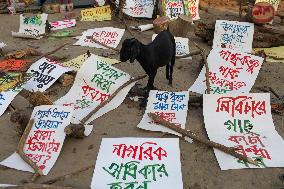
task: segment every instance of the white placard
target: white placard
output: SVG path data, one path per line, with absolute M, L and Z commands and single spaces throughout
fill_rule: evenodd
M 101 43 L 106 45 L 110 47 L 116 48 L 120 42 L 121 39 L 124 33 L 125 29 L 122 29 L 110 27 L 106 27 L 102 28 L 90 29 L 82 33 L 84 34 L 80 37 L 80 39 L 73 45 L 77 45 L 84 46 L 93 47 L 107 49 L 107 48 L 100 45 L 96 43 L 87 37 L 91 36 L 92 37 Z
M 176 46 L 176 56 L 183 56 L 189 54 L 189 42 L 188 38 L 176 37 L 174 37 Z M 156 38 L 157 34 L 153 34 L 152 37 L 152 41 Z M 182 58 L 185 59 L 192 59 L 192 57 L 188 57 L 186 58 Z
M 279 167 L 284 167 L 283 151 L 279 149 L 284 149 L 284 142 L 280 135 L 276 132 L 271 115 L 270 98 L 270 94 L 260 93 L 246 93 L 240 95 L 234 94 L 230 95 L 226 94 L 222 95 L 208 95 L 210 94 L 203 95 L 204 119 L 206 130 L 210 140 L 214 141 L 229 147 L 235 147 L 237 148 L 236 152 L 255 160 L 258 159 L 258 166 L 252 165 L 227 154 L 216 149 L 214 151 L 222 171 L 223 170 L 231 169 L 252 168 Z
M 172 138 L 103 138 L 98 155 L 91 185 L 92 189 L 123 188 L 139 188 L 156 189 L 160 188 L 167 189 L 183 189 L 183 184 L 182 179 L 180 157 L 179 143 L 178 139 Z
M 242 52 L 229 49 L 223 49 L 218 48 L 211 50 L 207 60 L 209 69 L 209 78 L 211 90 L 210 93 L 211 94 L 240 93 L 249 92 L 254 84 L 260 69 L 263 62 L 263 58 Z M 202 94 L 206 93 L 206 87 L 205 68 L 204 66 L 193 86 L 189 87 L 189 91 L 196 92 Z
M 188 107 L 188 102 L 189 96 L 187 91 L 179 92 L 171 92 L 165 91 L 151 90 L 149 94 L 147 106 L 146 110 L 142 119 L 137 127 L 143 129 L 154 131 L 160 131 L 175 134 L 175 135 L 180 135 L 174 131 L 154 122 L 148 115 L 148 113 L 154 113 L 164 119 L 174 124 L 178 127 L 185 129 L 186 120 Z
M 78 72 L 74 83 L 72 87 L 67 94 L 55 102 L 55 104 L 74 107 L 74 114 L 72 122 L 75 123 L 79 123 L 79 121 L 105 100 L 107 100 L 110 96 L 118 87 L 122 85 L 130 79 L 130 76 L 126 73 L 104 62 L 99 58 L 95 55 L 91 55 L 86 61 L 83 65 Z M 131 88 L 126 88 L 129 90 L 125 93 L 124 89 L 120 94 L 126 94 L 123 98 L 118 95 L 120 98 L 118 105 L 114 98 L 108 105 L 111 106 L 110 110 L 114 109 L 120 105 L 130 89 Z M 93 117 L 101 113 L 102 109 L 99 111 Z M 103 109 L 106 109 L 110 106 L 105 106 Z M 92 120 L 93 118 L 89 119 Z M 85 123 L 88 124 L 89 122 Z
M 73 27 L 76 25 L 76 20 L 74 19 L 70 19 L 72 20 L 55 21 L 50 23 L 51 27 L 52 27 L 51 30 L 56 30 L 68 28 Z
M 59 155 L 63 145 L 66 135 L 64 131 L 65 127 L 70 124 L 72 116 L 73 110 L 71 107 L 67 107 L 51 105 L 43 105 L 35 107 L 31 117 L 35 121 L 25 143 L 24 149 L 24 153 L 34 162 L 35 162 L 42 171 L 44 175 L 47 175 L 55 163 Z M 35 172 L 17 153 L 15 153 L 9 157 L 1 162 L 0 163 L 2 165 L 24 171 Z
M 33 76 L 31 80 L 26 84 L 24 88 L 27 90 L 32 91 L 38 91 L 42 92 L 49 88 L 62 74 L 66 72 L 71 71 L 71 69 L 67 67 L 64 67 L 57 62 L 49 59 L 47 58 L 43 58 L 31 65 L 31 66 L 27 72 L 33 74 Z
M 153 14 L 154 6 L 156 2 L 156 0 L 147 0 L 143 1 L 139 0 L 126 0 L 124 9 L 123 10 L 124 13 L 132 17 L 143 18 L 152 18 Z M 118 0 L 116 2 L 118 6 Z
M 234 21 L 222 20 L 216 20 L 214 36 L 213 45 L 213 49 L 216 48 L 228 48 L 241 51 L 244 52 L 248 52 L 248 53 L 252 52 L 252 46 L 254 31 L 254 25 L 253 23 L 243 22 Z

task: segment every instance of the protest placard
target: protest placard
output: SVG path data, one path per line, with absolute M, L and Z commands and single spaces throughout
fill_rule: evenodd
M 155 189 L 161 188 L 166 189 L 182 189 L 183 187 L 180 158 L 179 141 L 178 139 L 170 138 L 103 138 L 101 144 L 91 184 L 92 189 L 134 188 Z
M 284 167 L 283 151 L 278 149 L 284 149 L 284 142 L 281 136 L 276 132 L 271 113 L 270 98 L 270 94 L 260 93 L 246 93 L 242 94 L 218 94 L 212 95 L 207 94 L 203 96 L 203 111 L 206 130 L 210 140 L 214 141 L 229 147 L 235 147 L 237 153 L 239 153 L 246 157 L 250 157 L 258 162 L 258 166 L 254 166 L 218 150 L 214 149 L 215 154 L 217 158 L 221 170 L 234 169 L 249 168 Z
M 216 48 L 212 49 L 207 59 L 209 70 L 210 93 L 213 94 L 238 93 L 249 92 L 252 87 L 253 86 L 263 62 L 263 58 L 261 57 L 242 52 L 229 49 L 224 49 Z M 189 91 L 196 92 L 202 94 L 206 93 L 205 70 L 204 66 L 197 79 L 193 85 L 189 89 Z
M 66 135 L 64 131 L 65 127 L 70 123 L 72 116 L 73 110 L 71 107 L 67 107 L 51 105 L 44 105 L 35 107 L 30 119 L 34 119 L 34 123 L 25 143 L 24 148 L 24 152 L 27 157 L 37 164 L 37 165 L 42 171 L 44 175 L 47 175 L 55 163 L 59 155 L 63 145 L 64 140 Z M 16 152 L 9 157 L 1 162 L 0 164 L 8 167 L 24 171 L 35 172 Z
M 199 12 L 199 0 L 185 0 L 185 6 L 187 7 L 186 9 L 187 15 L 191 15 L 193 21 L 194 20 L 198 20 L 200 19 Z
M 252 52 L 252 46 L 254 30 L 254 25 L 253 23 L 243 22 L 234 21 L 222 20 L 216 20 L 214 36 L 213 43 L 213 49 L 216 48 L 228 48 L 241 51 L 244 52 Z
M 4 72 L 11 71 L 22 71 L 26 69 L 30 62 L 29 60 L 13 59 L 6 59 L 0 62 L 0 71 L 6 71 Z
M 20 34 L 30 36 L 37 38 L 41 38 L 42 36 L 45 32 L 46 27 L 46 23 L 48 15 L 44 13 L 42 14 L 40 14 L 29 17 L 26 17 L 21 14 L 20 17 L 20 26 L 18 34 Z
M 74 108 L 74 113 L 72 122 L 77 123 L 100 104 L 109 98 L 112 93 L 120 86 L 122 85 L 130 79 L 130 76 L 126 73 L 106 63 L 96 55 L 91 55 L 82 66 L 79 70 L 76 76 L 75 81 L 73 85 L 67 94 L 55 102 L 53 103 L 60 105 L 66 106 L 70 106 Z M 119 106 L 122 102 L 133 84 L 132 84 L 119 93 L 122 95 L 117 95 L 115 99 L 114 99 L 93 116 L 87 124 L 97 116 L 100 116 L 109 111 Z
M 68 28 L 73 27 L 76 25 L 76 20 L 74 19 L 70 19 L 72 20 L 55 21 L 50 23 L 51 27 L 51 30 L 56 30 Z
M 169 17 L 171 19 L 177 19 L 179 15 L 187 13 L 186 12 L 184 4 L 184 1 L 182 0 L 164 0 L 162 1 L 163 5 L 164 11 L 165 16 Z
M 139 0 L 126 0 L 124 9 L 123 10 L 124 13 L 132 17 L 143 18 L 152 18 L 153 14 L 154 7 L 156 2 L 155 0 L 143 0 L 145 1 Z M 117 1 L 116 1 L 117 3 L 119 2 Z
M 186 120 L 188 107 L 188 100 L 189 96 L 187 91 L 179 92 L 171 92 L 165 91 L 151 90 L 149 94 L 147 105 L 144 115 L 137 127 L 143 129 L 154 131 L 159 131 L 166 132 L 178 135 L 178 133 L 156 123 L 148 116 L 148 113 L 154 113 L 159 116 L 163 119 L 170 122 L 175 124 L 178 127 L 185 129 Z
M 24 83 L 31 78 L 31 74 L 16 72 L 2 72 L 0 75 L 0 93 L 6 91 L 10 89 L 14 89 L 20 86 Z
M 125 29 L 122 29 L 110 27 L 103 27 L 105 28 L 100 28 L 90 29 L 84 32 L 83 33 L 83 34 L 79 39 L 74 45 L 76 45 L 92 47 L 107 49 L 107 48 L 100 45 L 94 42 L 92 39 L 88 38 L 90 36 L 101 43 L 107 46 L 114 48 L 116 48 L 120 42 L 121 39 L 124 33 Z
M 81 21 L 102 21 L 111 20 L 111 10 L 109 5 L 105 6 L 104 6 L 92 8 L 81 10 Z
M 33 74 L 33 76 L 31 80 L 26 84 L 24 88 L 27 90 L 32 91 L 38 91 L 42 92 L 49 88 L 62 74 L 66 72 L 71 71 L 71 69 L 67 67 L 64 67 L 57 62 L 47 58 L 43 58 L 31 65 L 31 66 L 27 72 Z

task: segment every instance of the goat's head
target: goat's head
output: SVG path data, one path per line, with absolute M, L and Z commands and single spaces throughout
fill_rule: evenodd
M 122 44 L 122 47 L 120 51 L 120 60 L 123 62 L 130 60 L 131 63 L 135 62 L 134 61 L 137 57 L 140 51 L 139 45 L 139 41 L 137 39 L 133 38 L 129 39 L 125 39 Z

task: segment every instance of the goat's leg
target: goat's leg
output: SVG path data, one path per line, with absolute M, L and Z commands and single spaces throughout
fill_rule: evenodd
M 175 62 L 175 56 L 173 56 L 171 60 L 170 68 L 169 79 L 169 85 L 173 85 L 172 84 L 173 76 L 172 78 L 173 74 L 173 69 Z
M 166 66 L 166 78 L 168 81 L 170 77 L 169 76 L 169 69 L 170 65 L 168 63 Z
M 155 70 L 153 70 L 149 75 L 149 77 L 146 89 L 146 93 L 140 104 L 140 107 L 146 107 L 147 103 L 147 99 L 149 96 L 149 94 L 150 90 L 154 89 L 154 80 L 157 73 L 157 69 Z

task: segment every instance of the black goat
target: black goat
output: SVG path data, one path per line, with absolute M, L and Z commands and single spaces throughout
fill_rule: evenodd
M 175 40 L 173 36 L 169 31 L 170 30 L 166 30 L 159 33 L 151 44 L 145 45 L 140 42 L 134 38 L 124 40 L 120 52 L 120 59 L 123 63 L 129 59 L 132 64 L 136 58 L 137 62 L 138 61 L 146 73 L 149 77 L 148 82 L 146 88 L 146 95 L 141 104 L 139 105 L 145 107 L 150 90 L 154 89 L 154 80 L 157 73 L 157 69 L 166 65 L 166 77 L 169 81 L 169 84 L 172 85 L 172 81 L 173 69 L 175 62 L 175 57 L 176 51 Z

